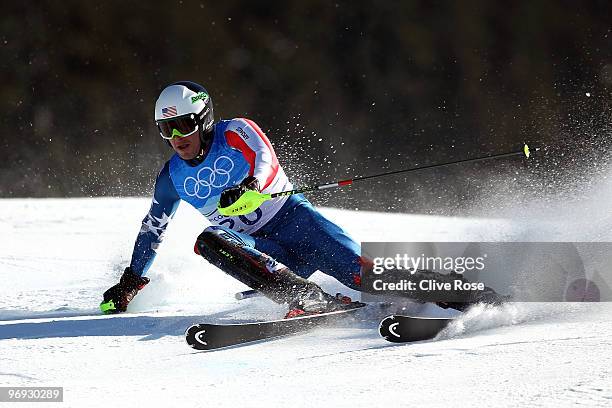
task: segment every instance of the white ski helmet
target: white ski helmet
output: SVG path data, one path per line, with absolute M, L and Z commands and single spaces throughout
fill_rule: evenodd
M 155 120 L 159 130 L 160 134 L 164 139 L 169 140 L 175 137 L 183 137 L 193 134 L 196 130 L 201 130 L 200 135 L 201 138 L 212 129 L 214 122 L 213 107 L 212 100 L 206 89 L 202 86 L 196 83 L 189 81 L 181 81 L 169 85 L 162 90 L 155 104 Z

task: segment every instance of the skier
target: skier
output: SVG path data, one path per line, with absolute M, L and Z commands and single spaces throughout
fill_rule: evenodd
M 300 194 L 281 197 L 264 203 L 251 214 L 225 217 L 218 212 L 217 205 L 227 207 L 234 203 L 248 190 L 273 193 L 292 189 L 292 185 L 278 161 L 272 145 L 262 130 L 253 121 L 243 118 L 214 122 L 212 99 L 204 87 L 192 81 L 175 82 L 163 89 L 155 104 L 155 118 L 160 134 L 175 152 L 158 174 L 151 207 L 143 222 L 135 244 L 130 265 L 125 270 L 119 282 L 104 293 L 101 308 L 104 313 L 123 313 L 132 299 L 150 281 L 144 275 L 150 267 L 169 221 L 173 217 L 180 200 L 186 201 L 202 213 L 212 223 L 196 238 L 195 252 L 233 277 L 278 303 L 287 303 L 289 307 L 286 318 L 361 306 L 346 296 L 328 294 L 307 278 L 317 270 L 331 275 L 350 288 L 360 290 L 361 268 L 368 264 L 360 256 L 360 246 L 340 227 L 323 216 Z M 464 305 L 445 305 L 460 309 Z

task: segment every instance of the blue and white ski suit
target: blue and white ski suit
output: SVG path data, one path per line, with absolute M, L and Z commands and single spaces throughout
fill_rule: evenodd
M 268 201 L 251 214 L 240 216 L 224 216 L 219 214 L 216 207 L 222 191 L 238 184 L 248 176 L 257 177 L 263 193 L 273 193 L 292 189 L 292 185 L 280 165 L 270 142 L 262 130 L 251 120 L 241 118 L 216 122 L 211 147 L 203 162 L 196 166 L 191 166 L 175 154 L 164 166 L 156 179 L 154 197 L 149 211 L 144 220 L 133 251 L 131 267 L 135 274 L 144 275 L 151 265 L 168 223 L 173 216 L 180 200 L 188 202 L 204 215 L 212 224 L 209 228 L 222 230 L 254 251 L 265 253 L 305 279 L 318 270 L 334 277 L 347 286 L 358 289 L 360 266 L 360 246 L 341 228 L 320 214 L 307 199 L 300 195 L 287 196 Z

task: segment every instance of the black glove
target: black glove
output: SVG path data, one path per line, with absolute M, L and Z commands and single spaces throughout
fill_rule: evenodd
M 105 313 L 116 313 L 125 312 L 128 305 L 137 293 L 146 285 L 151 281 L 148 277 L 142 277 L 135 274 L 130 267 L 127 267 L 122 276 L 119 283 L 111 287 L 103 294 L 104 300 L 101 306 L 106 303 L 107 305 Z M 112 300 L 112 305 L 107 304 Z
M 227 189 L 222 192 L 219 201 L 221 208 L 224 208 L 229 206 L 236 202 L 247 190 L 251 190 L 260 191 L 259 181 L 254 176 L 250 176 L 246 178 L 238 185 Z

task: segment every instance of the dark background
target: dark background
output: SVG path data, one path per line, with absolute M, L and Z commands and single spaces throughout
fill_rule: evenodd
M 560 194 L 603 177 L 602 168 L 609 161 L 612 71 L 612 6 L 609 1 L 406 1 L 371 2 L 283 1 L 163 2 L 101 1 L 2 2 L 0 21 L 0 105 L 0 197 L 64 197 L 112 195 L 150 195 L 157 171 L 172 152 L 156 131 L 153 118 L 154 101 L 162 87 L 177 80 L 193 80 L 207 87 L 214 101 L 216 118 L 250 117 L 266 131 L 289 175 L 299 184 L 316 183 L 413 166 L 517 150 L 526 142 L 538 149 L 533 160 L 504 159 L 395 176 L 310 197 L 318 204 L 371 210 L 447 213 L 490 213 L 508 204 L 487 199 L 508 193 L 515 202 L 536 195 Z

